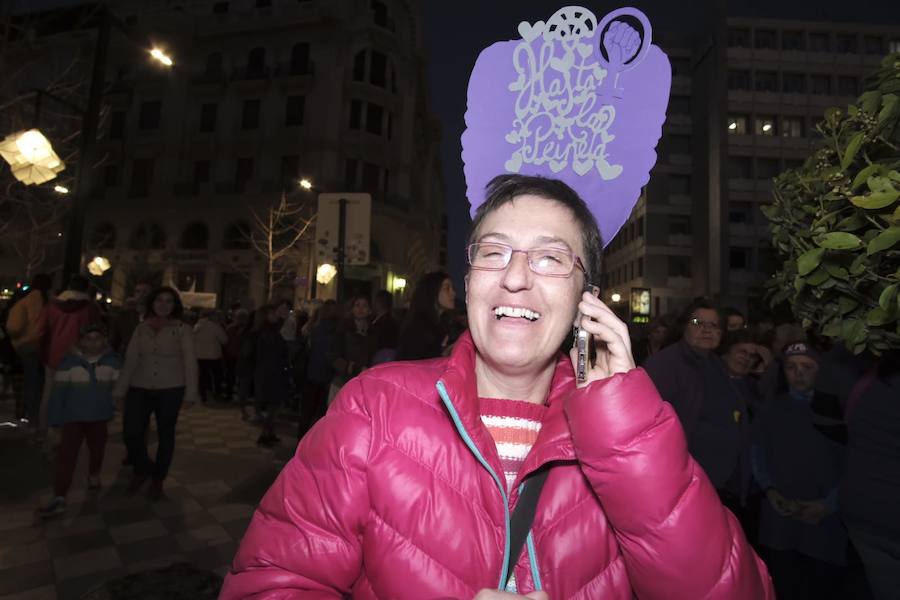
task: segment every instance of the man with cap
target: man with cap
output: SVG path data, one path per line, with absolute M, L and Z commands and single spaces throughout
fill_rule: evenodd
M 817 351 L 806 342 L 796 342 L 785 346 L 783 367 L 788 389 L 775 397 L 767 404 L 755 426 L 753 450 L 753 473 L 766 498 L 761 511 L 759 543 L 763 546 L 778 598 L 841 598 L 841 579 L 846 558 L 847 535 L 837 514 L 837 493 L 843 459 L 843 447 L 825 434 L 819 427 L 813 404 L 822 404 L 821 392 L 815 390 L 821 359 Z

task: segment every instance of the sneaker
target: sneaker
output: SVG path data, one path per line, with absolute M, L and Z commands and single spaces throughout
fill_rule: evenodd
M 51 518 L 63 514 L 66 509 L 66 502 L 65 497 L 57 496 L 50 501 L 47 505 L 38 508 L 37 513 L 38 517 L 44 519 Z
M 87 490 L 93 492 L 98 491 L 101 487 L 101 481 L 99 475 L 89 475 L 87 482 Z

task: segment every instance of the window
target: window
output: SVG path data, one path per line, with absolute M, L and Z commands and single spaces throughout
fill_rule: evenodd
M 89 238 L 88 246 L 91 248 L 102 249 L 111 249 L 115 247 L 116 241 L 116 230 L 112 223 L 104 222 L 96 225 L 93 229 Z
M 785 170 L 790 169 L 794 170 L 798 169 L 802 167 L 806 159 L 800 158 L 788 158 L 784 160 L 785 166 Z
M 287 97 L 286 105 L 285 126 L 300 126 L 303 122 L 305 106 L 305 96 L 299 95 Z
M 782 31 L 782 50 L 804 50 L 803 36 L 803 32 L 799 31 Z
M 859 92 L 859 81 L 858 77 L 852 76 L 839 76 L 837 79 L 837 91 L 838 95 L 851 96 L 856 96 Z
M 781 133 L 783 137 L 803 137 L 804 133 L 804 121 L 803 117 L 795 116 L 788 116 L 786 117 L 782 117 L 781 124 L 782 124 Z
M 384 88 L 387 84 L 387 55 L 377 51 L 372 51 L 370 58 L 370 65 L 369 82 L 376 86 Z
M 893 54 L 900 53 L 900 38 L 895 38 L 897 39 L 892 39 L 889 43 L 889 53 Z
M 116 187 L 119 183 L 119 171 L 120 173 L 119 165 L 106 165 L 104 168 L 104 174 L 103 181 L 104 187 Z
M 235 250 L 250 249 L 250 243 L 251 229 L 247 221 L 240 221 L 230 224 L 225 233 L 223 239 L 223 248 L 227 250 Z
M 380 189 L 379 185 L 380 173 L 380 168 L 375 164 L 364 162 L 362 168 L 362 184 L 364 189 L 370 193 L 375 192 Z
M 644 234 L 644 216 L 638 218 L 636 226 L 636 234 L 638 238 L 643 238 Z
M 141 197 L 147 197 L 153 176 L 154 163 L 153 159 L 134 159 L 132 167 L 132 171 L 131 184 L 129 190 L 129 196 L 134 198 Z
M 141 103 L 139 115 L 139 128 L 143 131 L 159 129 L 161 116 L 161 101 L 148 101 Z
M 748 133 L 748 124 L 749 118 L 745 115 L 732 115 L 728 117 L 728 134 L 742 135 Z
M 140 225 L 133 231 L 129 240 L 129 248 L 133 250 L 140 250 L 163 249 L 165 246 L 165 234 L 161 227 L 155 223 L 148 223 Z
M 353 75 L 353 80 L 361 82 L 365 80 L 366 51 L 364 50 L 357 53 L 354 58 Z
M 691 278 L 691 268 L 690 257 L 684 256 L 668 256 L 668 277 L 680 277 Z
M 752 204 L 745 202 L 733 202 L 729 204 L 729 223 L 734 224 L 750 224 L 752 221 Z
M 211 162 L 208 160 L 199 160 L 194 163 L 193 176 L 193 182 L 196 184 L 208 183 L 211 179 Z
M 670 235 L 691 235 L 691 217 L 687 215 L 669 215 L 668 220 L 668 231 Z
M 366 120 L 366 131 L 378 135 L 382 135 L 383 125 L 383 119 L 384 111 L 382 107 L 373 103 L 367 103 Z
M 282 181 L 286 183 L 289 182 L 293 183 L 295 180 L 299 179 L 300 169 L 300 159 L 299 155 L 288 155 L 282 157 L 281 168 Z
M 687 135 L 670 135 L 666 141 L 669 155 L 678 154 L 690 155 L 691 151 L 691 137 Z
M 203 250 L 208 248 L 209 231 L 206 224 L 200 222 L 196 222 L 187 226 L 180 237 L 179 244 L 179 249 L 190 250 Z
M 637 276 L 639 277 L 643 277 L 644 261 L 643 257 L 639 257 L 637 260 Z
M 798 73 L 784 72 L 782 75 L 782 88 L 785 93 L 806 93 L 805 77 L 806 77 L 804 73 Z
M 831 95 L 831 79 L 829 75 L 823 74 L 812 74 L 810 77 L 810 90 L 812 94 L 827 95 Z
M 290 73 L 293 75 L 305 75 L 309 73 L 310 69 L 309 44 L 307 43 L 299 43 L 294 45 L 291 52 L 291 58 Z
M 756 160 L 756 178 L 765 180 L 774 178 L 780 174 L 779 158 L 772 158 L 758 157 Z
M 741 247 L 731 247 L 729 250 L 729 268 L 734 269 L 748 269 L 750 264 L 750 257 L 751 251 L 749 248 Z
M 756 91 L 765 92 L 773 92 L 777 91 L 777 73 L 772 71 L 757 71 L 754 78 L 755 88 Z
M 386 4 L 378 0 L 372 0 L 371 7 L 373 15 L 373 20 L 374 24 L 385 28 L 389 28 L 388 9 Z
M 691 74 L 691 62 L 689 58 L 683 57 L 671 57 L 670 60 L 672 68 L 673 76 L 684 76 L 689 77 Z
M 238 193 L 245 191 L 248 182 L 252 180 L 254 167 L 254 159 L 251 157 L 243 157 L 237 159 L 236 167 L 235 182 Z
M 249 130 L 256 129 L 259 127 L 260 99 L 248 99 L 243 101 L 241 123 L 241 130 Z
M 201 105 L 201 109 L 199 129 L 200 132 L 213 132 L 216 127 L 216 120 L 218 103 L 205 103 Z
M 124 138 L 125 122 L 126 115 L 125 111 L 117 110 L 112 112 L 110 119 L 109 132 L 109 138 L 112 140 L 120 140 Z
M 390 171 L 387 169 L 383 169 L 383 183 L 382 190 L 385 194 L 389 192 Z
M 671 174 L 668 176 L 669 182 L 669 189 L 671 194 L 690 195 L 691 191 L 691 175 Z
M 362 112 L 362 101 L 358 100 L 351 100 L 350 112 L 349 127 L 353 130 L 361 130 Z
M 387 114 L 387 126 L 386 135 L 389 140 L 392 138 L 393 120 L 392 114 L 389 111 Z
M 668 108 L 670 114 L 691 115 L 691 105 L 689 96 L 671 96 Z
M 271 0 L 256 0 L 256 7 L 259 8 L 267 8 L 271 7 Z
M 347 159 L 345 163 L 345 183 L 352 188 L 357 187 L 359 161 L 356 159 Z
M 229 9 L 229 2 L 217 2 L 213 4 L 212 10 L 213 14 L 227 14 Z
M 837 34 L 835 40 L 835 48 L 838 53 L 855 53 L 858 51 L 857 44 L 857 38 L 855 34 Z
M 223 73 L 223 56 L 221 52 L 214 52 L 207 57 L 204 73 L 206 77 L 211 79 L 220 78 Z
M 728 90 L 737 90 L 748 91 L 751 89 L 750 80 L 750 70 L 729 70 L 728 75 Z
M 746 179 L 750 179 L 752 176 L 752 162 L 750 157 L 740 156 L 728 156 L 728 174 L 729 178 Z
M 261 78 L 265 76 L 265 55 L 266 53 L 264 48 L 257 47 L 251 50 L 248 56 L 248 60 L 246 74 L 247 78 Z
M 757 115 L 755 119 L 755 124 L 754 131 L 756 135 L 763 135 L 772 136 L 776 135 L 776 119 L 774 116 L 766 115 Z
M 776 33 L 774 30 L 764 29 L 757 29 L 754 33 L 754 46 L 758 49 L 776 49 Z
M 830 52 L 831 50 L 830 37 L 828 33 L 818 32 L 809 34 L 809 46 L 811 51 L 820 52 Z
M 730 28 L 728 31 L 728 47 L 739 47 L 750 48 L 750 33 L 749 29 L 743 28 Z
M 864 37 L 863 42 L 864 50 L 866 54 L 875 55 L 881 55 L 883 52 L 883 41 L 880 36 L 868 35 Z

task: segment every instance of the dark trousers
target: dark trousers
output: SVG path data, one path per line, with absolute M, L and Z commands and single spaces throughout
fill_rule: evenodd
M 54 488 L 55 495 L 65 497 L 71 485 L 79 454 L 82 443 L 86 441 L 89 454 L 89 474 L 93 476 L 99 474 L 102 466 L 108 434 L 106 421 L 99 422 L 77 422 L 63 424 L 60 442 L 58 449 Z
M 770 548 L 764 548 L 764 556 L 775 586 L 776 596 L 779 600 L 845 600 L 844 585 L 845 568 L 823 562 L 794 551 L 775 550 Z
M 198 359 L 199 394 L 202 401 L 206 403 L 210 391 L 215 395 L 223 380 L 222 371 L 222 359 Z
M 150 476 L 159 480 L 165 479 L 172 461 L 175 443 L 175 432 L 178 415 L 183 401 L 185 391 L 184 387 L 153 390 L 131 387 L 128 392 L 124 412 L 124 434 L 129 455 L 133 462 L 136 475 Z M 155 463 L 150 459 L 147 448 L 146 435 L 151 414 L 155 414 L 158 437 L 158 445 Z
M 300 403 L 301 412 L 298 427 L 298 439 L 303 437 L 321 417 L 325 414 L 327 407 L 327 400 L 330 384 L 313 381 L 308 379 L 305 383 Z
M 224 357 L 224 387 L 223 391 L 226 401 L 231 402 L 234 398 L 236 378 L 236 367 L 237 359 L 232 357 Z
M 34 428 L 39 427 L 41 403 L 43 395 L 45 380 L 45 369 L 37 351 L 23 351 L 19 355 L 23 371 L 23 392 L 26 416 L 29 422 L 29 427 Z

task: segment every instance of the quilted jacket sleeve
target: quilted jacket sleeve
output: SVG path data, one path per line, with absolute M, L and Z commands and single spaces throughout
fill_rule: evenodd
M 329 411 L 301 441 L 295 454 L 263 498 L 250 523 L 224 583 L 220 598 L 226 600 L 242 598 L 323 600 L 341 598 L 350 593 L 351 587 L 360 575 L 362 562 L 361 535 L 364 520 L 369 511 L 366 468 L 371 440 L 371 421 L 362 404 L 363 390 L 357 378 L 344 386 Z
M 749 546 L 738 522 L 721 504 L 713 486 L 688 452 L 683 431 L 671 406 L 661 400 L 651 380 L 641 368 L 593 383 L 573 393 L 565 407 L 579 460 L 609 519 L 621 549 L 635 595 L 644 600 L 665 599 L 773 600 L 774 593 L 766 567 Z

